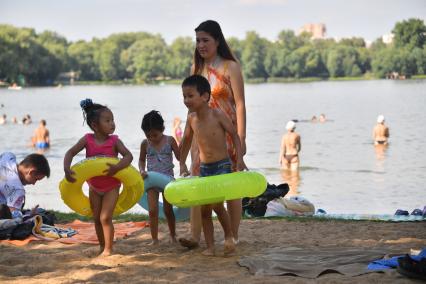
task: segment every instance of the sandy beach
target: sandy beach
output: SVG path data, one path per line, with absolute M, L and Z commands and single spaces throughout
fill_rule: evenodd
M 177 245 L 168 243 L 166 224 L 160 224 L 160 247 L 149 246 L 150 238 L 149 227 L 144 229 L 127 238 L 115 242 L 115 255 L 102 259 L 95 258 L 98 249 L 97 245 L 76 244 L 70 245 L 53 242 L 33 242 L 23 248 L 10 245 L 0 245 L 0 282 L 7 283 L 119 283 L 249 283 L 311 283 L 315 281 L 322 283 L 411 283 L 411 280 L 402 276 L 395 270 L 390 270 L 385 273 L 374 273 L 353 277 L 345 276 L 334 273 L 321 276 L 315 280 L 291 276 L 254 276 L 245 268 L 238 265 L 237 260 L 242 256 L 248 256 L 261 252 L 266 248 L 281 247 L 299 247 L 307 250 L 320 247 L 356 247 L 370 249 L 379 248 L 392 253 L 409 253 L 411 249 L 420 249 L 426 247 L 426 227 L 423 222 L 412 222 L 400 223 L 361 221 L 310 221 L 266 220 L 243 220 L 241 226 L 241 241 L 238 247 L 238 255 L 226 258 L 221 256 L 222 252 L 219 242 L 224 239 L 219 229 L 219 224 L 215 220 L 215 233 L 218 257 L 206 257 L 201 255 L 204 244 L 200 248 L 189 251 Z M 189 230 L 189 223 L 178 223 L 177 228 L 178 236 L 186 236 Z

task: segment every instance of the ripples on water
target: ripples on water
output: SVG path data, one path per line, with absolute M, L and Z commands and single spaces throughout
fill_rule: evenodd
M 358 81 L 354 82 L 324 82 L 296 84 L 263 84 L 246 86 L 247 116 L 247 142 L 248 152 L 245 159 L 248 166 L 263 173 L 270 183 L 288 182 L 293 188 L 291 194 L 300 194 L 330 213 L 364 213 L 393 214 L 397 208 L 411 210 L 426 205 L 425 178 L 426 160 L 425 150 L 426 130 L 424 123 L 426 119 L 426 81 Z M 29 112 L 35 122 L 29 126 L 7 124 L 0 126 L 1 151 L 12 151 L 21 159 L 32 151 L 27 145 L 34 129 L 40 119 L 45 119 L 51 132 L 52 148 L 46 153 L 52 168 L 51 178 L 27 188 L 27 206 L 38 204 L 43 207 L 66 211 L 70 211 L 59 198 L 58 183 L 63 177 L 62 160 L 66 150 L 89 130 L 84 124 L 79 106 L 79 100 L 89 97 L 95 101 L 109 106 L 114 113 L 117 127 L 116 132 L 134 155 L 133 165 L 137 166 L 140 143 L 144 137 L 140 125 L 143 114 L 153 109 L 161 111 L 166 122 L 166 133 L 170 134 L 173 117 L 177 116 L 184 118 L 186 113 L 179 86 L 81 86 L 57 88 L 29 88 L 18 91 L 0 90 L 0 103 L 5 104 L 0 113 L 6 113 L 9 119 L 16 115 L 19 119 Z M 280 142 L 287 120 L 298 119 L 296 131 L 302 136 L 301 166 L 299 174 L 291 174 L 280 172 L 278 160 Z M 376 151 L 371 141 L 372 130 L 378 114 L 384 114 L 391 133 L 390 147 L 383 151 Z M 314 115 L 318 116 L 323 112 L 331 121 L 324 123 L 310 123 L 309 119 Z M 74 161 L 85 158 L 82 152 Z M 136 205 L 133 212 L 141 211 Z

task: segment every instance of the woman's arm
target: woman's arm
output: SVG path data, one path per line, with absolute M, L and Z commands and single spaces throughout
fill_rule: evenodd
M 237 132 L 241 142 L 242 154 L 245 155 L 246 153 L 246 112 L 245 99 L 244 86 L 244 82 L 240 66 L 237 62 L 230 61 L 229 68 L 229 73 L 234 99 L 236 105 L 237 127 Z
M 216 114 L 222 126 L 229 135 L 230 135 L 235 146 L 236 153 L 237 157 L 237 171 L 241 171 L 247 168 L 244 163 L 242 149 L 240 140 L 235 128 L 231 121 L 222 111 L 218 110 Z
M 286 151 L 285 144 L 285 136 L 284 134 L 281 140 L 280 150 L 280 154 L 279 161 L 280 165 L 282 165 L 282 160 L 284 156 Z

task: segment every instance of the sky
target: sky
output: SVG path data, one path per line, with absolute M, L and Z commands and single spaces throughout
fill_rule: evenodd
M 194 28 L 204 20 L 211 19 L 219 22 L 226 38 L 233 36 L 243 40 L 247 31 L 255 31 L 261 36 L 275 41 L 280 31 L 287 29 L 297 30 L 307 23 L 325 23 L 327 30 L 327 36 L 332 38 L 359 37 L 371 41 L 391 32 L 396 22 L 412 18 L 418 18 L 426 21 L 426 0 L 227 0 L 74 0 L 70 1 L 54 0 L 0 0 L 0 24 L 9 24 L 19 27 L 28 27 L 35 28 L 37 32 L 48 30 L 54 31 L 72 41 L 106 37 L 114 33 L 143 31 L 162 35 L 169 44 L 176 38 L 182 36 L 194 37 Z

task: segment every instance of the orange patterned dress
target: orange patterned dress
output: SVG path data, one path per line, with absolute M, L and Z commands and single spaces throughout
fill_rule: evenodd
M 211 86 L 211 97 L 208 105 L 212 108 L 218 108 L 224 112 L 226 116 L 230 119 L 235 127 L 237 127 L 237 123 L 236 106 L 229 76 L 227 73 L 228 62 L 224 61 L 223 73 L 220 72 L 215 68 L 208 65 L 202 75 L 207 78 Z M 227 134 L 226 138 L 228 153 L 232 163 L 232 170 L 235 171 L 237 158 L 236 151 L 231 136 Z M 193 175 L 199 175 L 200 160 L 199 157 L 198 149 L 194 149 L 194 144 L 191 151 L 192 158 L 191 173 Z

